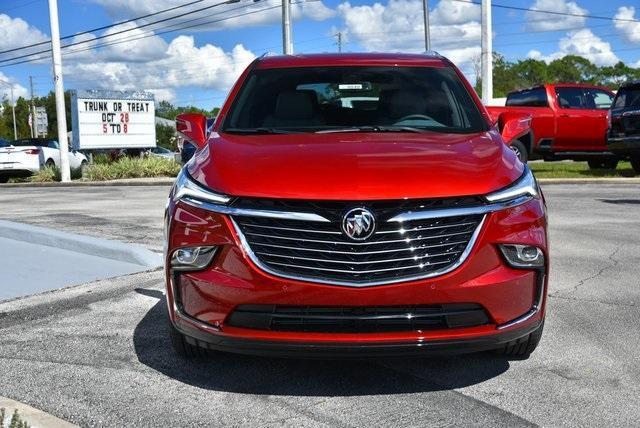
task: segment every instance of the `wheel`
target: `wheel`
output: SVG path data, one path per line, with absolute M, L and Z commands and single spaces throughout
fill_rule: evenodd
M 590 169 L 616 169 L 618 163 L 618 159 L 592 159 L 594 160 L 589 160 L 588 163 Z
M 55 163 L 52 159 L 48 159 L 45 163 L 45 167 L 49 168 L 53 168 L 55 167 Z
M 526 336 L 507 343 L 496 351 L 500 355 L 511 357 L 528 358 L 531 353 L 535 350 L 541 339 L 544 326 L 544 320 L 541 325 L 537 329 Z
M 510 146 L 511 150 L 515 153 L 519 160 L 524 163 L 527 163 L 528 159 L 528 152 L 525 145 L 521 142 L 521 141 L 517 140 L 512 142 Z
M 640 156 L 636 157 L 632 157 L 630 161 L 635 174 L 640 175 Z
M 208 351 L 207 350 L 196 345 L 193 345 L 187 342 L 186 336 L 181 333 L 175 328 L 171 322 L 169 322 L 169 334 L 172 346 L 174 350 L 177 355 L 183 358 L 202 358 L 208 355 Z

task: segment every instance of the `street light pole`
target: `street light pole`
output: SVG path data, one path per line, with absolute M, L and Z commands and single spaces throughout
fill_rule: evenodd
M 283 42 L 283 52 L 285 55 L 289 55 L 293 54 L 293 45 L 291 39 L 291 17 L 290 0 L 282 0 L 282 20 Z
M 431 51 L 430 29 L 429 16 L 429 11 L 428 0 L 423 0 L 423 15 L 424 21 L 425 51 Z
M 68 152 L 67 127 L 62 70 L 62 65 L 60 43 L 57 0 L 49 0 L 49 6 L 52 54 L 53 72 L 53 76 L 55 88 L 56 108 L 58 135 L 58 140 L 60 148 L 60 160 L 61 182 L 70 182 L 70 168 Z
M 482 100 L 485 105 L 489 104 L 493 97 L 492 60 L 493 60 L 492 45 L 492 28 L 491 5 L 491 0 L 482 0 L 481 14 L 481 68 L 482 90 Z

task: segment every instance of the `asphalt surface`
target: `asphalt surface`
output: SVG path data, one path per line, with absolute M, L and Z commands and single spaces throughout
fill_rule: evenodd
M 186 362 L 174 357 L 166 338 L 162 277 L 159 271 L 135 274 L 0 304 L 0 393 L 84 426 L 208 426 L 231 425 L 272 426 L 469 426 L 561 426 L 637 426 L 640 419 L 640 281 L 640 185 L 580 185 L 545 186 L 551 227 L 552 263 L 547 321 L 541 345 L 528 360 L 509 360 L 484 354 L 430 359 L 396 359 L 353 361 L 297 361 L 225 355 L 204 362 Z M 167 188 L 130 188 L 98 189 L 0 189 L 0 217 L 145 244 L 153 248 L 161 247 L 161 215 Z M 66 217 L 68 208 L 77 213 Z M 57 204 L 64 199 L 66 208 Z
M 23 296 L 71 285 L 75 285 L 110 277 L 114 277 L 147 270 L 141 265 L 81 253 L 73 251 L 0 237 L 0 300 L 14 297 Z

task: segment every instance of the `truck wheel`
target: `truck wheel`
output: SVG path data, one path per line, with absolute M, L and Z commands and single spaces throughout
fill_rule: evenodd
M 511 150 L 515 153 L 519 160 L 524 163 L 527 163 L 528 159 L 528 153 L 526 147 L 521 141 L 517 140 L 512 142 L 510 146 Z
M 186 341 L 186 336 L 179 332 L 173 325 L 169 320 L 169 334 L 172 346 L 174 350 L 177 355 L 183 358 L 201 358 L 209 355 L 207 350 L 196 345 L 191 344 Z
M 590 169 L 616 169 L 618 163 L 618 159 L 595 159 L 593 160 L 589 160 L 588 163 Z
M 640 175 L 640 157 L 632 157 L 630 161 L 635 174 Z
M 506 343 L 503 347 L 498 349 L 497 354 L 509 357 L 528 358 L 531 353 L 535 350 L 541 339 L 544 326 L 544 320 L 541 325 L 534 331 L 525 337 Z

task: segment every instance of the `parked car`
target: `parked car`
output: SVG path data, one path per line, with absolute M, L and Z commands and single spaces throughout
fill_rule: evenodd
M 59 144 L 56 140 L 48 139 L 27 138 L 9 142 L 6 146 L 0 148 L 0 182 L 6 182 L 9 178 L 29 176 L 37 172 L 46 167 L 60 166 L 60 151 Z M 88 163 L 84 154 L 73 150 L 69 150 L 68 158 L 71 168 L 79 168 Z
M 150 156 L 160 157 L 174 161 L 175 161 L 175 153 L 170 150 L 163 147 L 157 146 L 158 147 L 150 148 L 148 152 Z
M 625 159 L 629 159 L 636 174 L 640 174 L 640 81 L 624 84 L 618 91 L 609 114 L 610 122 L 607 143 L 609 150 L 618 156 Z
M 548 84 L 509 93 L 507 97 L 505 107 L 486 106 L 494 121 L 504 112 L 527 114 L 531 116 L 531 132 L 513 142 L 512 146 L 519 154 L 521 160 L 526 161 L 532 157 L 541 157 L 548 161 L 566 159 L 581 161 L 588 161 L 590 168 L 615 168 L 619 159 L 608 150 L 605 143 L 607 124 L 607 112 L 615 95 L 608 88 L 584 84 L 561 83 L 563 84 Z
M 377 54 L 326 54 L 318 55 L 263 57 L 253 61 L 235 84 L 210 133 L 204 115 L 190 113 L 177 116 L 177 131 L 199 148 L 192 160 L 183 168 L 169 195 L 166 212 L 166 294 L 172 344 L 179 355 L 192 356 L 211 350 L 258 354 L 320 357 L 478 351 L 496 349 L 509 356 L 529 356 L 541 338 L 545 315 L 548 260 L 545 201 L 531 172 L 504 143 L 470 84 L 450 61 L 438 55 Z M 376 109 L 341 106 L 342 88 L 360 89 L 363 97 L 377 97 Z

